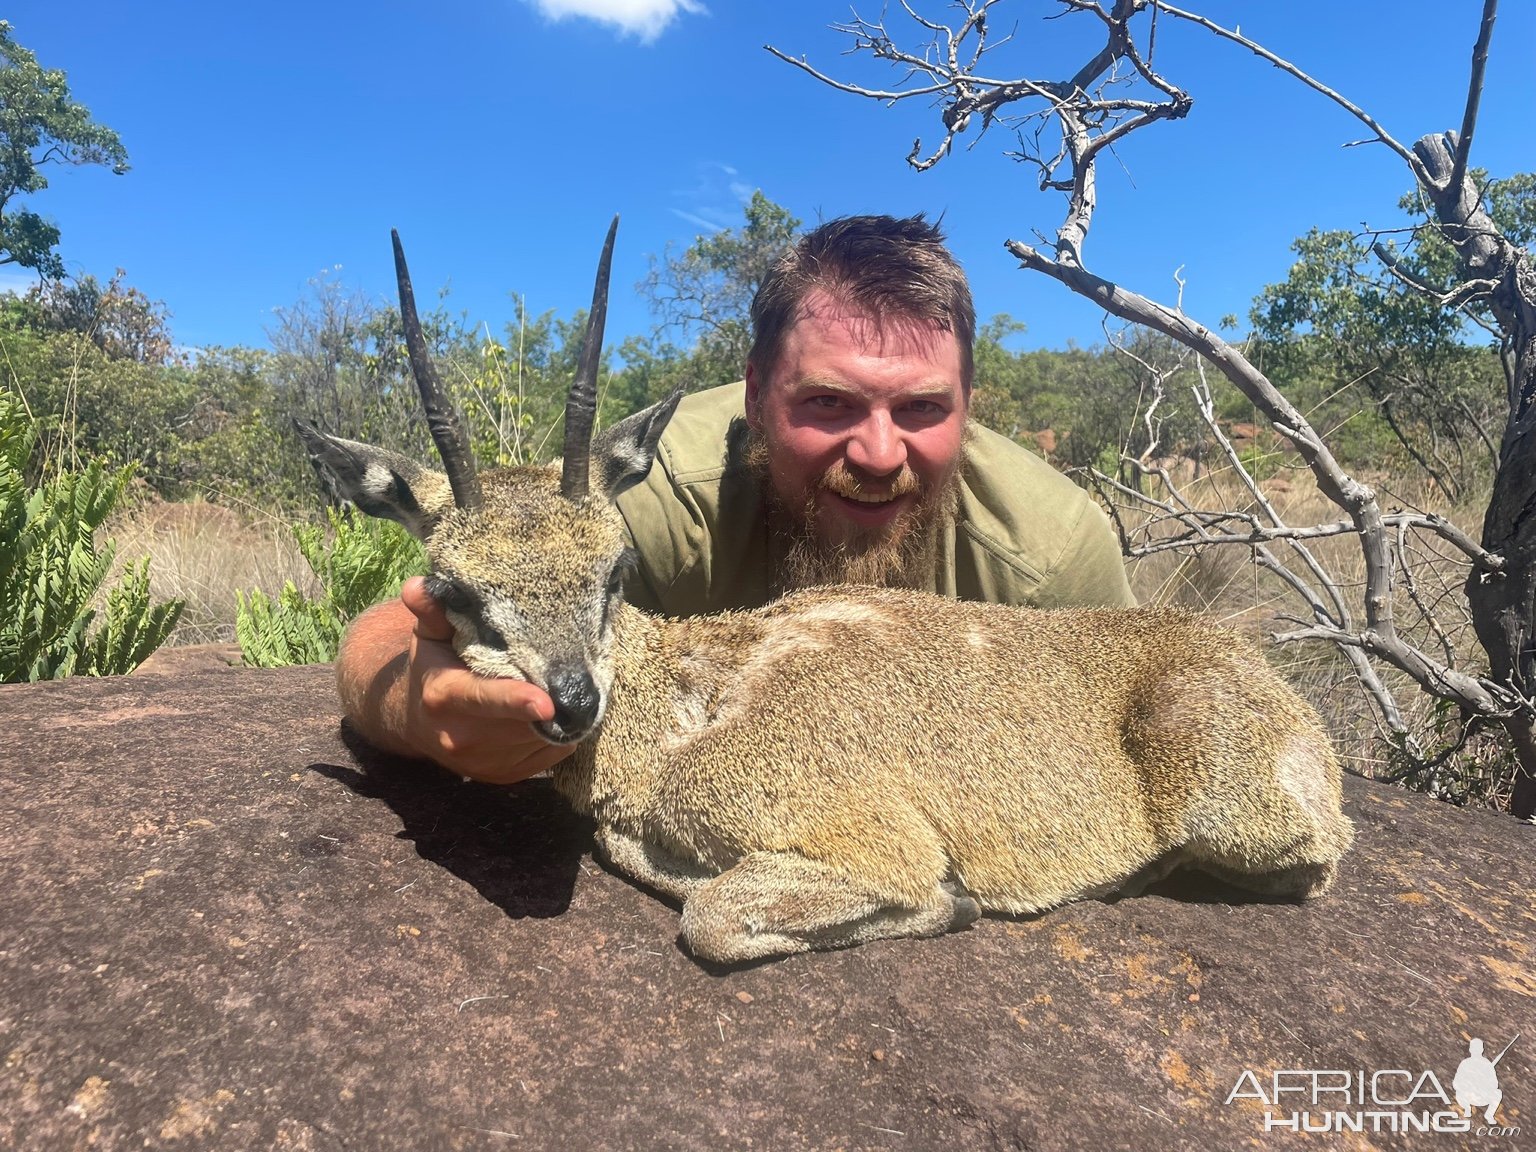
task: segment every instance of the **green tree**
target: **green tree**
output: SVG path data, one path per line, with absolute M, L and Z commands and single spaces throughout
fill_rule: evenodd
M 419 406 L 406 362 L 398 313 L 327 273 L 311 279 L 306 294 L 291 306 L 276 310 L 276 323 L 267 332 L 272 351 L 262 366 L 279 400 L 282 416 L 312 420 L 338 435 L 388 445 L 407 453 L 421 446 L 412 425 L 419 424 Z M 435 316 L 426 319 L 430 342 L 442 353 L 443 327 Z
M 46 332 L 17 321 L 17 310 L 0 308 L 0 384 L 23 396 L 38 419 L 39 431 L 27 475 L 40 477 L 54 461 L 73 468 L 92 458 L 113 465 L 133 464 L 149 484 L 166 493 L 176 484 L 170 461 L 176 452 L 182 427 L 194 409 L 195 399 L 186 369 L 111 357 L 88 335 L 74 331 Z
M 740 379 L 751 344 L 750 303 L 774 259 L 793 243 L 802 222 L 757 190 L 744 208 L 744 226 L 700 237 L 681 253 L 651 258 L 649 274 L 637 287 L 649 300 L 659 323 L 646 360 L 653 375 L 657 361 L 678 359 L 679 348 L 663 337 L 673 330 L 687 347 L 688 372 L 696 388 Z M 643 352 L 637 344 L 626 345 L 625 360 Z
M 94 121 L 87 108 L 71 99 L 64 71 L 40 67 L 33 53 L 14 42 L 10 24 L 0 20 L 0 263 L 35 269 L 46 278 L 61 278 L 64 266 L 56 250 L 60 235 L 57 225 L 25 207 L 12 207 L 12 201 L 47 188 L 46 169 L 51 165 L 101 165 L 120 175 L 128 170 L 127 154 L 116 132 Z
M 385 446 L 424 461 L 435 455 L 409 365 L 398 310 L 352 290 L 333 277 L 321 276 L 312 281 L 305 297 L 277 314 L 277 324 L 268 332 L 273 348 L 260 369 L 270 383 L 291 459 L 301 459 L 297 442 L 286 430 L 289 417 L 309 419 L 333 434 Z M 476 459 L 485 466 L 540 462 L 560 453 L 565 392 L 575 368 L 585 327 L 585 311 L 563 321 L 552 312 L 529 316 L 523 297 L 514 294 L 515 314 L 498 339 L 488 327 L 473 327 L 441 305 L 422 316 L 423 330 L 442 381 L 463 416 Z M 606 401 L 610 379 L 600 374 L 599 393 Z
M 587 311 L 579 310 L 567 321 L 548 311 L 534 318 L 527 317 L 525 298 L 518 295 L 515 318 L 507 324 L 500 342 L 487 336 L 474 345 L 460 348 L 450 359 L 446 382 L 464 414 L 478 460 L 485 464 L 510 465 L 547 462 L 563 452 L 564 409 L 569 385 L 575 374 L 585 334 Z M 610 355 L 606 349 L 598 373 L 600 414 L 620 419 L 633 409 L 615 398 L 615 379 L 607 366 Z
M 238 347 L 203 349 L 194 365 L 182 373 L 191 385 L 190 410 L 180 421 L 172 457 L 166 470 L 169 482 L 160 488 L 162 494 L 177 496 L 195 493 L 219 502 L 240 503 L 291 513 L 311 512 L 315 502 L 314 474 L 294 438 L 288 412 L 267 371 L 269 353 Z
M 1030 429 L 1023 411 L 1023 394 L 1024 357 L 1007 349 L 1003 342 L 1010 336 L 1023 333 L 1027 326 L 1005 314 L 998 314 L 978 328 L 974 349 L 974 375 L 970 417 L 1009 438 L 1017 438 Z
M 119 268 L 105 285 L 89 273 L 76 278 L 51 279 L 31 287 L 24 296 L 13 300 L 11 306 L 16 322 L 42 332 L 72 332 L 89 338 L 108 358 L 148 364 L 168 364 L 174 357 L 174 347 L 169 324 L 169 313 L 162 301 L 151 300 L 142 290 L 125 284 L 126 271 Z
M 1411 242 L 1402 249 L 1345 231 L 1311 230 L 1292 245 L 1299 258 L 1284 282 L 1268 286 L 1256 300 L 1250 317 L 1264 346 L 1259 353 L 1279 380 L 1321 374 L 1328 392 L 1357 407 L 1362 400 L 1383 420 L 1402 449 L 1452 501 L 1459 498 L 1473 472 L 1491 473 L 1499 461 L 1498 435 L 1505 402 L 1505 386 L 1496 356 L 1468 341 L 1469 329 L 1493 326 L 1486 299 L 1473 298 L 1461 309 L 1449 308 L 1411 285 L 1453 282 L 1456 252 L 1441 230 L 1431 226 L 1419 197 L 1408 195 L 1398 205 L 1412 217 Z M 1528 245 L 1536 231 L 1536 177 L 1525 175 L 1489 182 L 1481 172 L 1472 177 L 1486 192 L 1494 221 L 1513 244 Z M 1379 248 L 1397 272 L 1390 273 L 1375 249 Z

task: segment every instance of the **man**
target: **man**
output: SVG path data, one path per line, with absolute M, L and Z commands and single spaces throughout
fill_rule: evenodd
M 808 234 L 776 261 L 751 305 L 754 337 L 744 382 L 685 398 L 664 435 L 650 475 L 618 499 L 639 556 L 638 572 L 625 591 L 638 606 L 674 616 L 758 606 L 787 590 L 817 583 L 854 582 L 923 588 L 952 597 L 1047 607 L 1132 604 L 1116 541 L 1105 518 L 1086 495 L 1023 448 L 966 422 L 973 375 L 974 309 L 963 272 L 926 220 L 879 217 L 835 219 Z M 543 741 L 530 724 L 554 716 L 549 696 L 529 683 L 476 678 L 456 659 L 446 616 L 416 581 L 407 581 L 400 600 L 375 607 L 352 624 L 337 660 L 338 682 L 345 711 L 369 741 L 392 752 L 430 758 L 462 776 L 508 784 L 543 770 L 572 751 Z

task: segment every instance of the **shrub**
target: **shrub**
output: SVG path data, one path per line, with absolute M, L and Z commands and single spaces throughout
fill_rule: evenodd
M 328 511 L 330 539 L 319 525 L 298 525 L 294 530 L 298 546 L 325 590 L 317 600 L 307 597 L 289 580 L 275 600 L 257 588 L 239 595 L 236 632 L 247 665 L 273 667 L 326 662 L 334 659 L 344 628 L 353 618 L 372 605 L 395 595 L 405 578 L 426 573 L 425 549 L 400 526 L 349 512 Z
M 99 607 L 102 586 L 112 567 L 116 546 L 109 540 L 97 545 L 95 534 L 120 498 L 133 467 L 109 469 L 98 459 L 90 460 L 82 471 L 54 470 L 32 485 L 24 474 L 37 437 L 37 427 L 18 394 L 0 390 L 0 682 L 32 682 L 69 676 L 126 674 L 148 657 L 169 635 L 183 606 L 179 599 L 155 604 L 149 598 L 148 559 L 130 565 Z

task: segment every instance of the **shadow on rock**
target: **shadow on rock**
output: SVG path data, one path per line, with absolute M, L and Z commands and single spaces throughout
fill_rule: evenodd
M 398 836 L 412 843 L 420 857 L 450 871 L 511 917 L 554 917 L 568 908 L 581 860 L 591 843 L 592 822 L 576 814 L 547 779 L 533 779 L 506 788 L 467 782 L 426 765 L 380 753 L 343 724 L 342 737 L 360 767 L 319 762 L 307 766 L 312 771 L 343 784 L 357 794 L 382 801 L 396 813 L 404 826 Z
M 1261 893 L 1237 885 L 1193 867 L 1184 867 L 1176 870 L 1165 878 L 1147 887 L 1141 896 L 1159 896 L 1182 903 L 1195 904 L 1297 904 L 1303 902 L 1297 896 Z

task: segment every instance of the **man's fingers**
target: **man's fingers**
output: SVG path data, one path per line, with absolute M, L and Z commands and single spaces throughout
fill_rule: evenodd
M 530 725 L 552 719 L 556 710 L 547 692 L 527 681 L 509 678 L 490 678 L 471 673 L 452 648 L 453 630 L 441 605 L 428 595 L 422 578 L 413 578 L 402 585 L 400 601 L 415 619 L 409 646 L 409 696 L 416 703 L 408 705 L 416 748 L 456 773 L 488 783 L 510 784 L 544 770 L 571 753 L 571 747 L 551 745 Z
M 573 753 L 576 747 L 572 745 L 545 745 L 537 750 L 520 758 L 521 748 L 499 749 L 495 755 L 488 754 L 484 747 L 467 750 L 461 755 L 453 747 L 444 747 L 439 752 L 438 761 L 452 772 L 485 784 L 502 785 L 512 784 L 528 778 L 552 767 Z
M 509 678 L 485 678 L 469 671 L 451 647 L 453 631 L 441 606 L 425 590 L 423 578 L 412 577 L 401 588 L 401 600 L 417 618 L 411 656 L 414 673 L 419 679 L 423 706 L 429 711 L 528 722 L 553 719 L 554 705 L 546 691 L 526 681 Z
M 442 606 L 427 593 L 424 578 L 412 577 L 402 585 L 400 599 L 416 618 L 415 633 L 420 638 L 443 642 L 451 641 L 454 633 Z
M 547 692 L 527 681 L 481 677 L 469 671 L 450 652 L 439 651 L 440 645 L 430 641 L 417 641 L 415 661 L 420 667 L 420 696 L 423 709 L 429 714 L 449 718 L 457 716 L 526 722 L 547 721 L 554 717 L 554 705 Z

